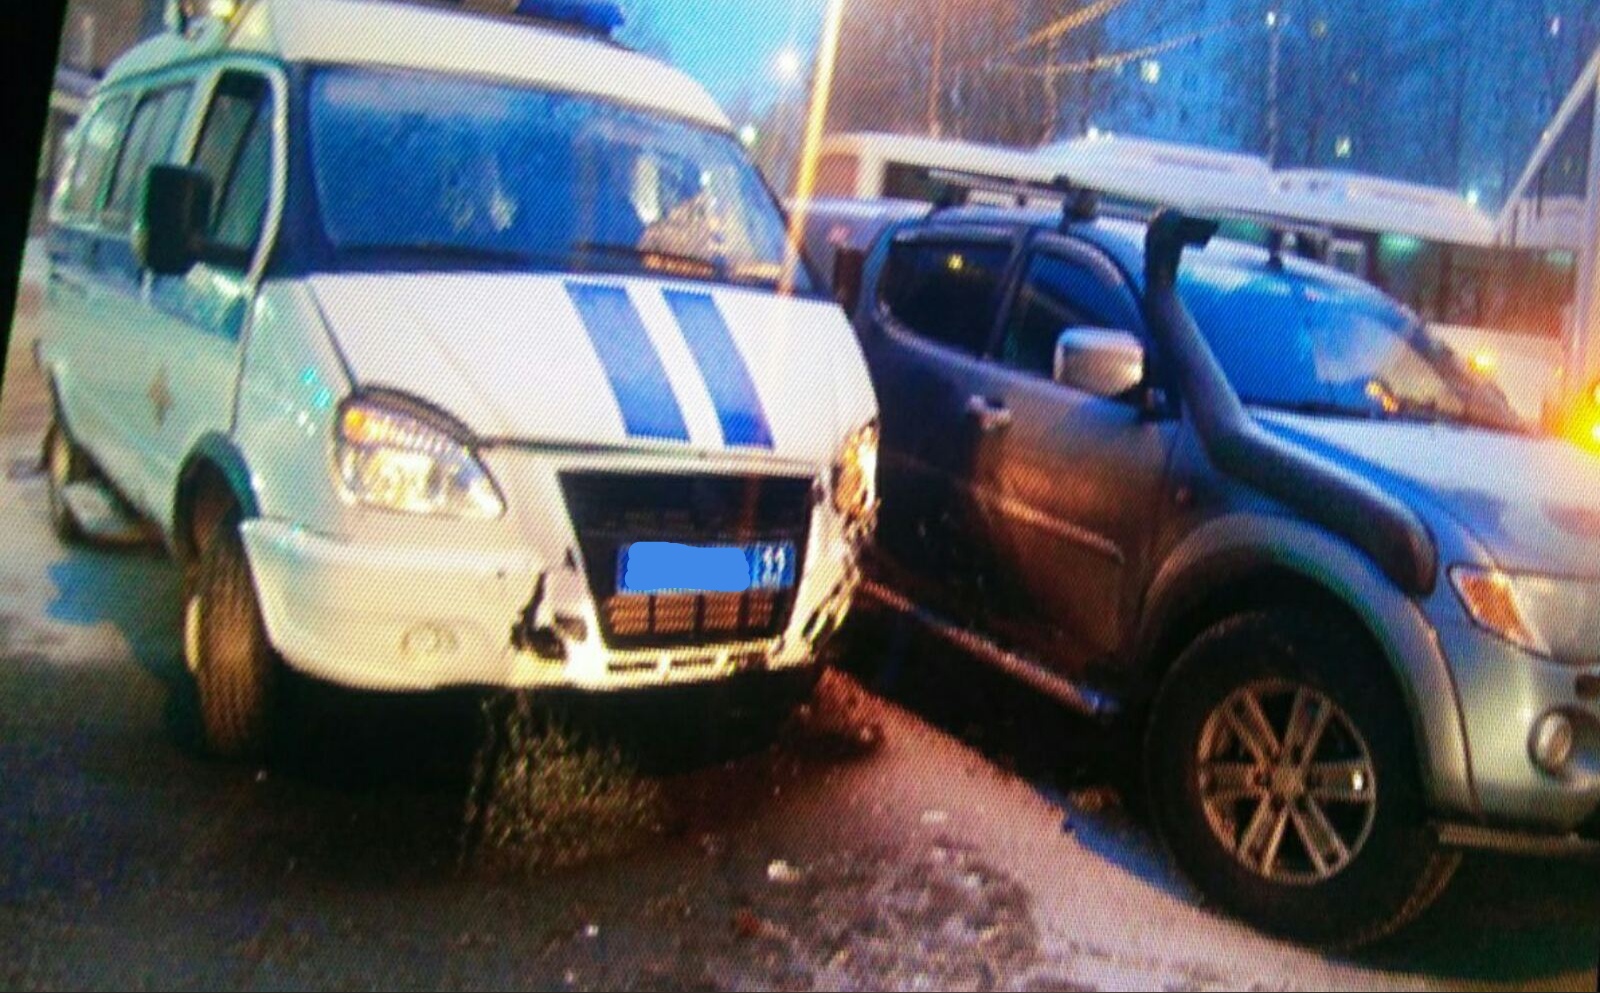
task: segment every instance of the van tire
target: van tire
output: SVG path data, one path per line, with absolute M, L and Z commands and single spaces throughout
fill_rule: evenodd
M 1303 608 L 1243 614 L 1223 621 L 1199 636 L 1180 656 L 1158 694 L 1147 726 L 1145 760 L 1146 790 L 1163 839 L 1182 869 L 1222 908 L 1267 933 L 1321 948 L 1345 949 L 1366 945 L 1397 931 L 1427 909 L 1445 889 L 1460 863 L 1460 854 L 1443 850 L 1430 830 L 1406 706 L 1380 668 L 1386 665 L 1360 631 L 1332 616 Z M 1271 736 L 1249 735 L 1260 748 L 1248 747 L 1243 727 L 1253 714 L 1266 716 Z M 1299 713 L 1301 728 L 1324 727 L 1316 736 L 1290 734 L 1290 716 Z M 1314 742 L 1309 757 L 1293 747 L 1289 739 Z M 1280 757 L 1258 762 L 1258 751 Z
M 236 510 L 225 515 L 205 547 L 184 603 L 185 658 L 194 679 L 205 748 L 216 757 L 236 761 L 265 759 L 270 742 L 283 666 L 268 640 L 239 530 L 240 518 Z
M 79 447 L 57 415 L 50 424 L 45 439 L 43 460 L 47 483 L 48 510 L 52 530 L 62 542 L 71 545 L 84 545 L 88 539 L 65 496 L 65 487 L 90 479 L 93 474 L 92 465 L 86 453 Z

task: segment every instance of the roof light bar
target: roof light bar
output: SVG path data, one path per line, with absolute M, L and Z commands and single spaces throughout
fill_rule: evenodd
M 611 0 L 516 0 L 512 11 L 515 15 L 562 23 L 604 35 L 610 36 L 625 23 L 626 18 L 619 4 Z

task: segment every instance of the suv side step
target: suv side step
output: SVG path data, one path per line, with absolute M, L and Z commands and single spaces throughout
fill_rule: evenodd
M 1483 851 L 1530 857 L 1600 859 L 1600 840 L 1593 840 L 1576 835 L 1537 835 L 1466 824 L 1443 823 L 1434 825 L 1440 843 L 1445 847 L 1462 850 Z
M 866 580 L 859 591 L 883 606 L 901 613 L 916 621 L 937 636 L 1035 690 L 1089 717 L 1105 720 L 1115 717 L 1120 709 L 1116 700 L 1051 672 L 1037 661 L 1008 650 L 962 626 L 949 621 L 880 583 Z

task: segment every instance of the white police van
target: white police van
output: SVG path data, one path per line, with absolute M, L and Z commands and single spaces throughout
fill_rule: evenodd
M 711 98 L 684 74 L 614 43 L 615 7 L 590 0 L 507 0 L 503 14 L 391 0 L 246 0 L 232 17 L 197 19 L 137 48 L 111 68 L 76 133 L 52 207 L 48 290 L 37 356 L 57 404 L 45 450 L 53 521 L 64 538 L 93 538 L 95 501 L 155 524 L 184 570 L 184 635 L 209 745 L 221 755 L 249 755 L 267 741 L 280 666 L 360 689 L 419 691 L 450 686 L 620 688 L 715 680 L 748 670 L 806 674 L 848 608 L 858 582 L 857 555 L 876 514 L 877 403 L 853 333 L 793 247 L 779 208 Z

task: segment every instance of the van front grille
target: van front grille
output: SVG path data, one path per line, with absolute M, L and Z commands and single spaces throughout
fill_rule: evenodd
M 796 577 L 802 576 L 814 500 L 812 480 L 788 477 L 590 472 L 563 474 L 561 481 L 607 645 L 622 649 L 690 646 L 773 638 L 788 625 L 797 589 L 735 593 L 618 594 L 617 569 L 619 552 L 629 544 L 644 541 L 669 541 L 695 545 L 744 545 L 759 542 L 792 542 L 797 552 Z

